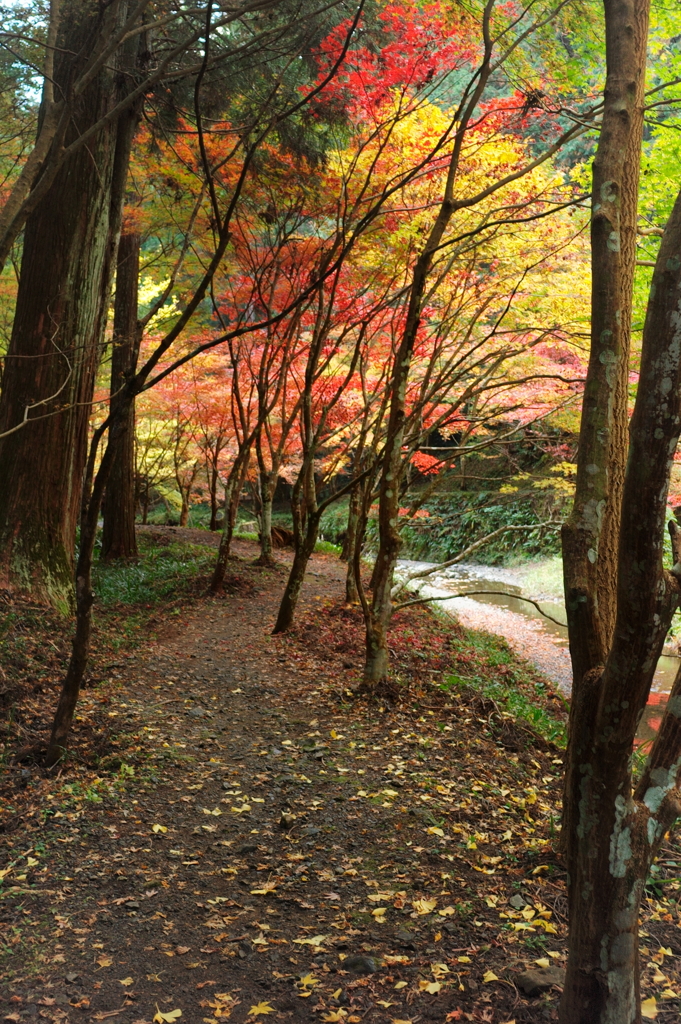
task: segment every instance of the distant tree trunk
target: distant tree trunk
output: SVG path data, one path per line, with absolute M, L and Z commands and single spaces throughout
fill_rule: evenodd
M 103 523 L 101 559 L 108 560 L 138 557 L 135 532 L 134 442 L 135 408 L 133 401 L 128 404 L 127 422 L 118 439 L 118 445 L 112 456 L 112 462 L 102 507 Z M 110 412 L 116 415 L 121 401 L 120 390 L 125 380 L 133 375 L 136 368 L 139 344 L 139 332 L 137 318 L 140 240 L 139 233 L 125 233 L 121 236 L 118 253 L 112 349 Z
M 363 541 L 363 531 L 360 537 L 360 515 L 362 499 L 361 492 L 364 484 L 360 483 L 355 486 L 350 493 L 346 534 L 341 557 L 347 562 L 347 566 L 345 590 L 345 600 L 347 605 L 351 606 L 358 605 L 360 602 L 355 575 L 355 554 L 358 544 L 361 549 Z
M 0 441 L 0 586 L 30 595 L 65 610 L 72 605 L 74 548 L 87 446 L 88 425 L 97 364 L 100 356 L 129 155 L 131 131 L 126 136 L 115 122 L 104 125 L 90 143 L 70 158 L 57 175 L 50 190 L 27 220 L 13 331 L 6 359 L 0 398 L 0 433 L 14 428 L 28 415 L 29 423 Z M 95 37 L 104 16 L 105 6 L 69 0 L 64 7 L 54 71 L 56 87 L 68 94 L 70 80 L 88 58 L 89 41 Z M 66 138 L 66 144 L 102 117 L 120 97 L 117 71 L 111 61 L 78 100 Z
M 231 544 L 242 490 L 248 469 L 250 458 L 250 449 L 241 449 L 230 471 L 225 487 L 224 516 L 223 530 L 217 559 L 210 586 L 211 592 L 215 593 L 222 587 L 226 573 L 227 564 L 231 551 Z
M 295 544 L 294 559 L 281 601 L 273 633 L 276 634 L 287 631 L 292 625 L 308 563 L 314 551 L 318 535 L 321 511 L 317 508 L 313 461 L 311 457 L 294 487 L 292 498 L 292 508 Z
M 272 518 L 274 494 L 278 477 L 278 472 L 275 468 L 269 471 L 261 470 L 259 474 L 261 509 L 260 550 L 259 563 L 263 565 L 274 565 L 275 561 L 273 553 L 272 532 Z
M 211 512 L 209 529 L 213 532 L 217 531 L 218 527 L 218 521 L 219 505 L 217 496 L 217 492 L 219 480 L 219 474 L 217 466 L 217 458 L 216 461 L 210 464 L 209 471 L 209 485 Z

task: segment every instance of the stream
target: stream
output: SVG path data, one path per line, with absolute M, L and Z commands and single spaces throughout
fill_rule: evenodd
M 455 617 L 466 627 L 480 629 L 503 636 L 512 648 L 550 678 L 567 697 L 571 689 L 571 667 L 568 646 L 565 609 L 562 593 L 562 570 L 559 557 L 511 568 L 463 563 L 435 572 L 421 580 L 414 580 L 409 589 L 421 597 L 436 598 L 438 606 L 446 613 Z M 679 656 L 666 648 L 658 663 L 648 704 L 639 728 L 639 743 L 651 739 L 660 723 L 662 710 L 679 665 Z M 400 560 L 397 572 L 398 579 L 435 566 L 436 563 Z M 530 598 L 538 603 L 540 609 L 522 598 Z

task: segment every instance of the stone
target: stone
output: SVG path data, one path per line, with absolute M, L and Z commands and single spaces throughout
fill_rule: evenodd
M 396 939 L 399 943 L 402 946 L 409 949 L 415 949 L 416 937 L 406 929 L 399 929 L 396 933 Z
M 238 849 L 238 854 L 242 855 L 254 852 L 258 849 L 257 845 L 253 843 L 246 843 L 241 845 Z
M 74 983 L 80 979 L 80 974 L 72 972 L 65 975 L 65 980 L 69 983 Z
M 515 980 L 516 985 L 528 996 L 538 996 L 555 986 L 562 987 L 564 983 L 565 971 L 557 966 L 556 967 L 542 968 L 531 969 L 519 975 Z
M 377 969 L 376 960 L 372 957 L 360 955 L 355 955 L 348 958 L 342 962 L 342 969 L 350 971 L 353 973 L 363 975 L 376 973 Z
M 515 909 L 522 910 L 527 904 L 526 900 L 519 894 L 514 894 L 509 900 L 509 905 Z

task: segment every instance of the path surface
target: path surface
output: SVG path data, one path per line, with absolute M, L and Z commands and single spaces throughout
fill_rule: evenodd
M 6 937 L 5 979 L 0 988 L 5 1021 L 105 1021 L 135 1024 L 178 1020 L 192 1024 L 250 1020 L 363 1022 L 438 1021 L 468 1011 L 471 1020 L 532 1022 L 545 1019 L 536 1000 L 520 998 L 513 985 L 483 986 L 486 970 L 520 972 L 537 953 L 503 947 L 499 909 L 522 881 L 527 897 L 562 906 L 561 887 L 533 874 L 539 829 L 547 829 L 552 808 L 540 795 L 529 825 L 525 805 L 527 765 L 541 765 L 546 784 L 554 777 L 553 754 L 542 747 L 518 757 L 523 741 L 507 730 L 499 745 L 475 722 L 482 709 L 434 689 L 399 706 L 338 703 L 361 655 L 361 624 L 354 626 L 358 646 L 346 641 L 341 598 L 344 566 L 324 556 L 314 558 L 305 584 L 299 636 L 269 636 L 285 572 L 232 563 L 228 597 L 201 601 L 189 616 L 126 662 L 115 689 L 85 692 L 80 712 L 109 725 L 111 749 L 99 775 L 72 773 L 66 786 L 57 779 L 32 779 L 13 833 L 1 839 L 3 863 L 10 864 L 0 918 Z M 454 663 L 446 630 L 439 638 L 409 634 L 416 665 L 424 665 L 422 650 L 441 642 L 448 667 Z M 518 794 L 495 813 L 486 792 Z M 549 939 L 560 959 L 564 941 L 560 927 Z M 509 839 L 528 830 L 534 845 Z M 493 866 L 508 857 L 502 874 Z

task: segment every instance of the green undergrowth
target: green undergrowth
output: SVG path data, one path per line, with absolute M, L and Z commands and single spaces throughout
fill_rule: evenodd
M 164 546 L 156 546 L 145 538 L 140 538 L 140 560 L 130 562 L 100 563 L 95 566 L 93 572 L 94 589 L 99 604 L 105 607 L 119 605 L 155 605 L 195 593 L 199 582 L 212 572 L 216 557 L 216 549 L 182 543 L 174 543 Z
M 484 701 L 491 702 L 502 715 L 527 725 L 546 742 L 562 749 L 566 747 L 567 701 L 547 680 L 528 663 L 516 655 L 503 638 L 482 631 L 462 629 L 453 644 L 457 653 L 455 660 L 458 671 L 445 679 L 440 685 L 444 691 L 475 691 Z

